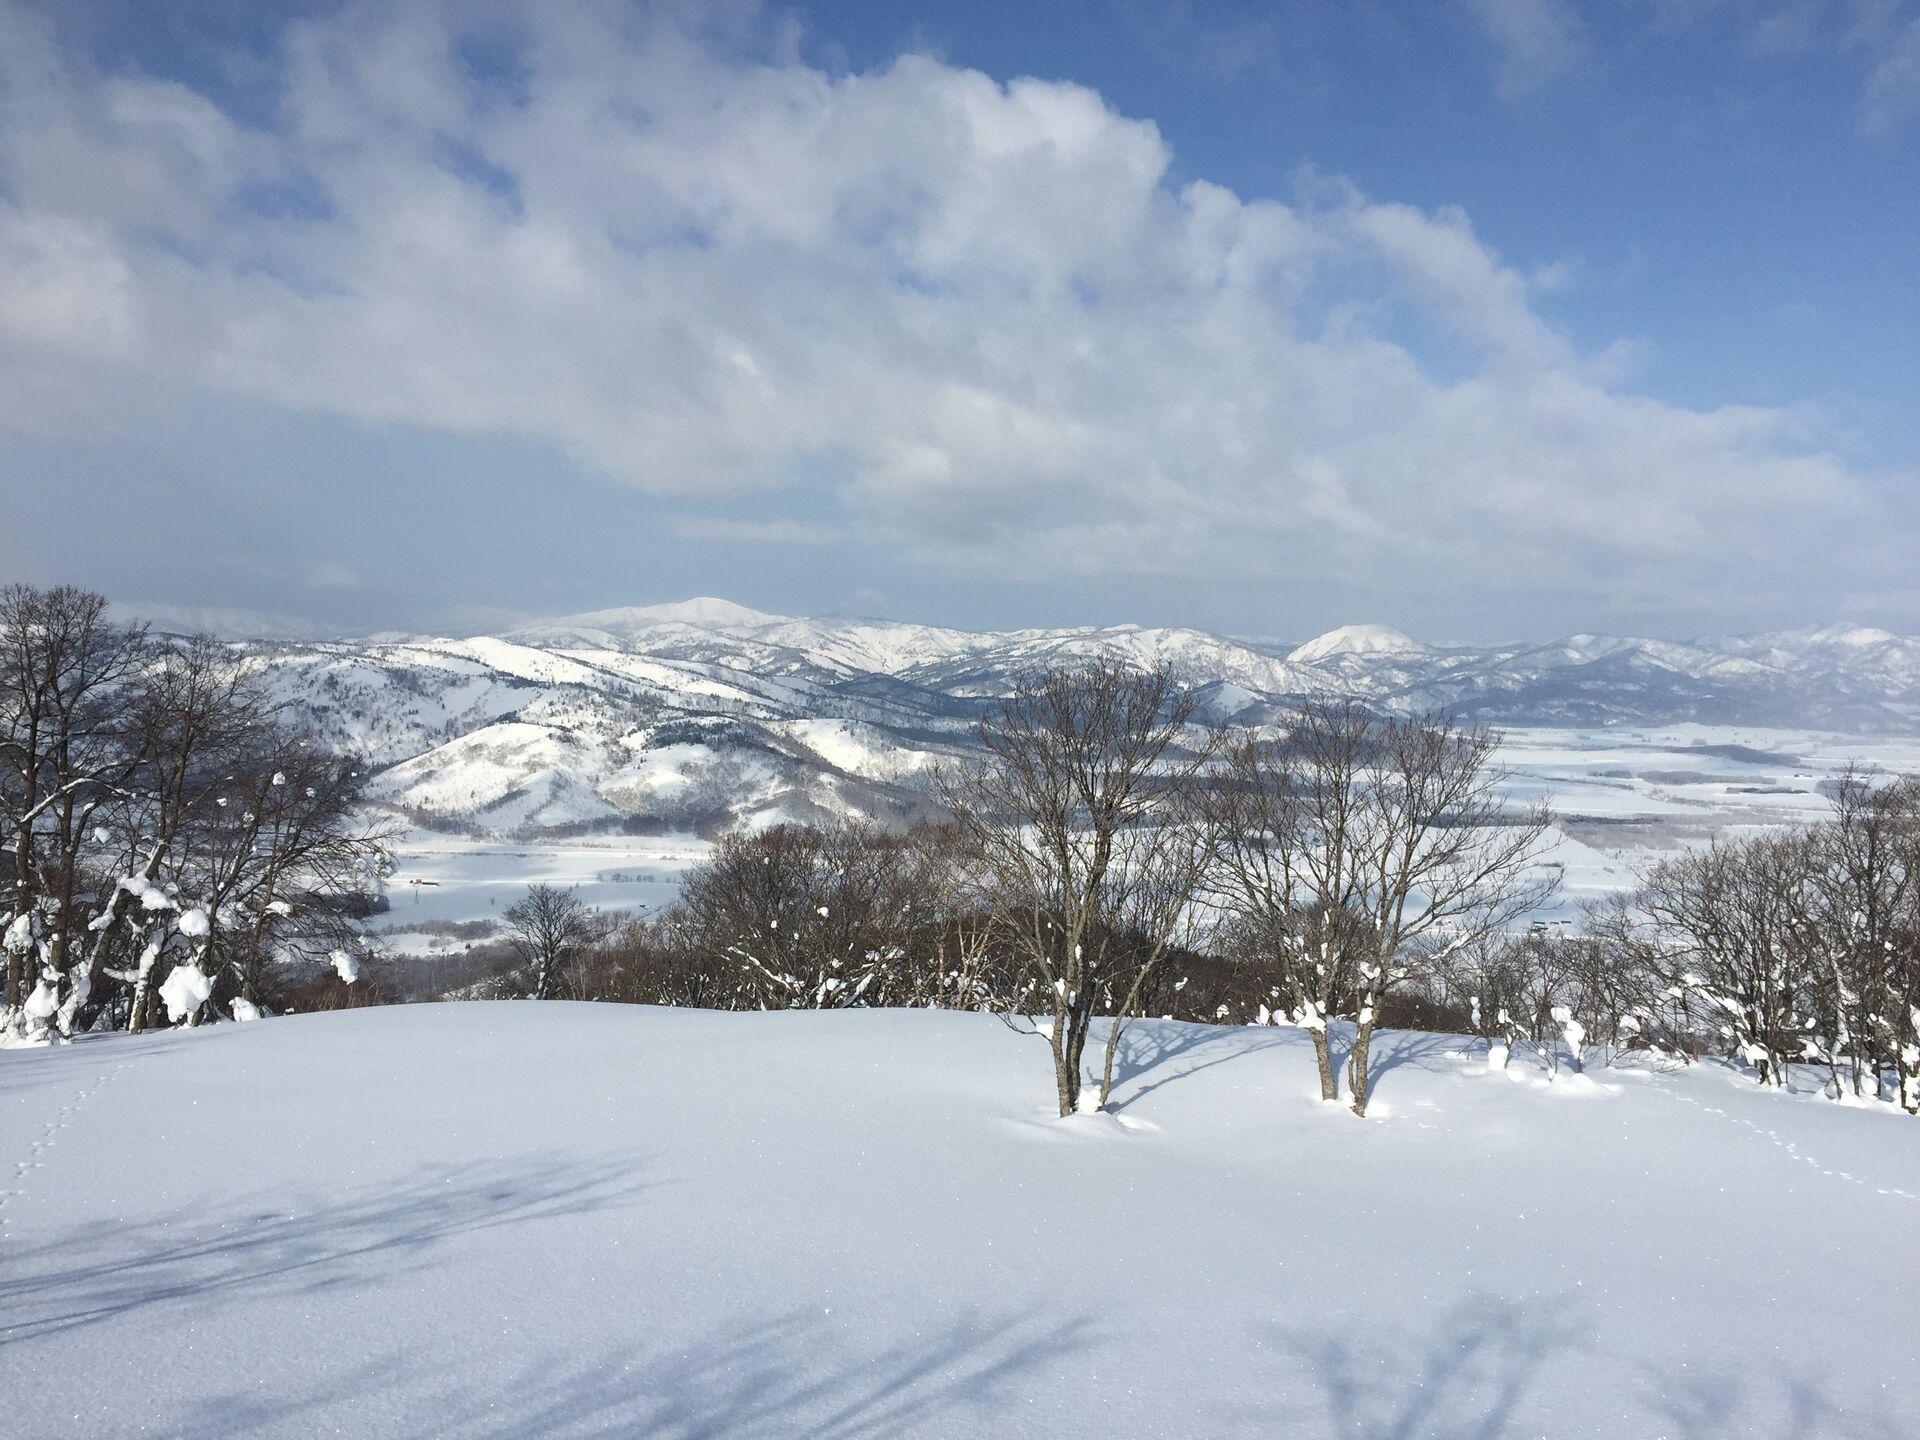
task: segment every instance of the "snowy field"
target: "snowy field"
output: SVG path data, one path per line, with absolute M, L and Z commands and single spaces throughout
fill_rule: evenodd
M 1506 790 L 1518 802 L 1548 797 L 1559 819 L 1550 860 L 1562 866 L 1564 886 L 1548 914 L 1572 920 L 1581 901 L 1634 885 L 1638 870 L 1681 847 L 1767 827 L 1816 821 L 1831 813 L 1819 786 L 1853 764 L 1890 773 L 1920 773 L 1920 737 L 1865 737 L 1746 727 L 1684 725 L 1649 729 L 1512 728 L 1505 730 L 1496 762 L 1513 773 Z
M 1580 901 L 1634 884 L 1635 869 L 1682 845 L 1700 843 L 1716 834 L 1822 818 L 1828 806 L 1816 787 L 1852 762 L 1897 773 L 1920 772 L 1920 738 L 1846 737 L 1817 732 L 1689 725 L 1648 730 L 1511 729 L 1506 732 L 1497 762 L 1514 772 L 1508 790 L 1517 802 L 1549 796 L 1562 819 L 1551 860 L 1564 867 L 1564 889 L 1547 914 L 1572 919 Z M 399 868 L 389 888 L 392 910 L 374 922 L 391 948 L 403 955 L 458 951 L 480 937 L 449 932 L 447 922 L 490 924 L 535 881 L 578 889 L 585 902 L 599 909 L 650 912 L 673 900 L 682 871 L 708 854 L 708 843 L 696 837 L 593 836 L 564 840 L 467 839 L 418 829 L 407 832 L 398 849 Z
M 338 1012 L 1 1054 L 0 1387 L 8 1433 L 41 1437 L 393 1436 L 1288 1437 L 1905 1437 L 1920 1429 L 1920 1129 L 1897 1114 L 1758 1092 L 1727 1070 L 1600 1072 L 1596 1082 L 1486 1073 L 1477 1045 L 1451 1036 L 1387 1035 L 1374 1120 L 1310 1101 L 1311 1061 L 1301 1033 L 1143 1023 L 1129 1040 L 1117 1115 L 1053 1119 L 1045 1053 L 985 1015 L 882 1011 L 755 1015 L 517 1002 Z
M 501 915 L 535 882 L 575 889 L 588 906 L 607 911 L 651 912 L 675 899 L 682 870 L 708 855 L 710 845 L 696 837 L 590 837 L 561 841 L 474 840 L 416 829 L 407 832 L 396 849 L 396 871 L 388 885 L 391 910 L 371 922 L 383 941 L 398 954 L 422 955 L 464 949 L 480 937 L 449 931 L 449 924 L 499 925 Z

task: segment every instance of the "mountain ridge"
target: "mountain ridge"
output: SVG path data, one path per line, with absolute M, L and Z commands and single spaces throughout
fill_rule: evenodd
M 483 636 L 247 642 L 281 698 L 326 740 L 369 756 L 377 797 L 417 823 L 495 833 L 559 833 L 596 828 L 716 830 L 859 813 L 898 822 L 928 812 L 927 771 L 942 758 L 967 752 L 976 719 L 1026 674 L 1104 656 L 1139 666 L 1163 664 L 1199 691 L 1206 720 L 1251 725 L 1276 724 L 1303 695 L 1348 694 L 1397 712 L 1443 709 L 1495 725 L 1611 727 L 1697 723 L 1829 730 L 1860 735 L 1920 733 L 1920 639 L 1841 624 L 1693 642 L 1593 635 L 1488 646 L 1428 646 L 1383 626 L 1345 626 L 1295 646 L 1256 644 L 1185 627 L 1097 626 L 975 631 L 859 617 L 783 617 L 703 596 L 693 601 L 568 615 Z

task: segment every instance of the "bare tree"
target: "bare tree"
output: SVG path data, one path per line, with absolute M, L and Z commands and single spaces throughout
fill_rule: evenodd
M 1875 783 L 1852 771 L 1836 786 L 1833 818 L 1814 827 L 1718 841 L 1650 868 L 1630 905 L 1623 901 L 1593 935 L 1619 958 L 1637 964 L 1665 995 L 1693 1042 L 1750 1064 L 1761 1085 L 1784 1086 L 1794 1062 L 1822 1067 L 1834 1092 L 1885 1094 L 1889 1075 L 1900 1103 L 1920 1112 L 1920 858 L 1920 787 L 1909 781 Z
M 928 898 L 915 881 L 913 847 L 869 822 L 850 819 L 827 828 L 788 825 L 722 839 L 708 863 L 689 873 L 668 922 L 686 946 L 736 967 L 749 1005 L 766 1009 L 825 1009 L 888 1002 L 900 979 L 909 974 L 911 951 L 931 913 Z
M 524 966 L 531 971 L 535 999 L 553 999 L 565 966 L 593 936 L 590 912 L 575 892 L 541 884 L 530 887 L 526 895 L 504 913 L 510 944 Z
M 1182 749 L 1197 702 L 1165 669 L 1140 672 L 1107 660 L 1080 668 L 1054 670 L 1022 680 L 998 712 L 981 722 L 982 759 L 939 773 L 936 788 L 955 821 L 955 842 L 978 889 L 974 902 L 1025 979 L 1007 1012 L 1009 1023 L 1045 1037 L 1052 1055 L 1059 1112 L 1064 1117 L 1081 1107 L 1083 1058 L 1094 1018 L 1103 1009 L 1113 1015 L 1097 1105 L 1105 1105 L 1120 1034 L 1187 922 L 1203 843 L 1195 842 L 1200 816 L 1188 799 L 1206 758 L 1204 747 Z
M 1229 747 L 1210 801 L 1219 837 L 1218 895 L 1265 942 L 1277 982 L 1290 997 L 1292 1018 L 1313 1033 L 1322 1099 L 1338 1096 L 1326 1025 L 1347 1018 L 1356 1026 L 1346 1075 L 1355 1113 L 1365 1115 L 1370 1089 L 1370 1043 L 1382 1001 L 1391 990 L 1451 950 L 1508 927 L 1552 892 L 1558 875 L 1538 867 L 1551 818 L 1544 804 L 1516 810 L 1502 801 L 1494 732 L 1437 714 L 1406 718 L 1377 714 L 1356 700 L 1313 699 L 1302 704 L 1283 739 L 1242 738 Z
M 157 646 L 131 700 L 143 759 L 123 793 L 106 808 L 104 833 L 117 838 L 115 862 L 89 929 L 92 939 L 86 964 L 87 986 L 96 982 L 116 942 L 130 937 L 137 960 L 108 976 L 130 986 L 129 1027 L 138 1029 L 145 1013 L 156 966 L 166 948 L 168 915 L 181 907 L 177 894 L 163 889 L 163 877 L 173 872 L 178 848 L 206 818 L 233 774 L 274 732 L 271 708 L 240 657 L 230 648 L 204 636 L 179 645 Z
M 1815 852 L 1805 832 L 1720 841 L 1659 863 L 1648 872 L 1636 901 L 1652 940 L 1642 949 L 1661 982 L 1681 1004 L 1688 1022 L 1716 1031 L 1724 1049 L 1752 1065 L 1762 1085 L 1784 1085 L 1787 1062 L 1802 1052 L 1799 1007 L 1816 944 L 1808 906 Z
M 919 825 L 908 833 L 906 883 L 919 900 L 916 930 L 886 987 L 887 1002 L 906 1006 L 977 1010 L 991 1008 L 1012 995 L 1018 984 L 1001 962 L 992 914 L 977 901 L 983 891 L 955 827 L 950 823 Z
M 42 590 L 15 584 L 0 590 L 0 802 L 13 857 L 13 892 L 5 937 L 8 1020 L 23 1019 L 29 1032 L 68 1034 L 88 997 L 89 971 L 73 961 L 82 948 L 81 911 L 93 897 L 83 869 L 97 811 L 121 790 L 140 763 L 142 733 L 126 702 L 130 685 L 147 653 L 144 630 L 112 622 L 103 596 L 71 586 Z M 30 994 L 26 983 L 29 960 L 37 966 Z
M 1818 920 L 1825 937 L 1821 970 L 1811 981 L 1825 1022 L 1820 1046 L 1837 1090 L 1843 1084 L 1859 1095 L 1869 1084 L 1879 1096 L 1885 1072 L 1893 1072 L 1896 1092 L 1908 1109 L 1920 1109 L 1920 974 L 1916 974 L 1914 948 L 1920 933 L 1920 778 L 1880 781 L 1850 766 L 1832 789 L 1833 815 L 1815 831 L 1820 854 L 1816 880 Z
M 327 958 L 339 970 L 338 953 L 366 945 L 354 906 L 360 898 L 379 889 L 388 863 L 391 826 L 363 815 L 364 782 L 359 759 L 325 751 L 303 732 L 280 729 L 233 779 L 229 802 L 252 835 L 248 868 L 228 890 L 219 937 L 223 971 L 244 1001 L 260 1004 L 270 966 L 281 962 Z
M 132 1006 L 127 1027 L 137 1032 L 152 1021 L 150 997 L 163 998 L 175 1023 L 197 1024 L 217 991 L 256 1003 L 267 967 L 275 960 L 328 957 L 344 978 L 356 972 L 355 952 L 364 942 L 351 910 L 354 897 L 378 888 L 387 863 L 389 827 L 362 814 L 363 781 L 357 760 L 323 751 L 304 734 L 276 725 L 269 725 L 213 784 L 209 804 L 198 807 L 169 851 L 166 892 L 174 909 L 156 959 L 143 954 L 136 967 L 135 989 L 150 1002 Z M 137 971 L 147 969 L 150 983 L 141 988 Z M 152 981 L 164 967 L 168 974 L 156 990 Z

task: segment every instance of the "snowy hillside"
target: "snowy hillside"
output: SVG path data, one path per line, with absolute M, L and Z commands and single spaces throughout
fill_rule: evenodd
M 1728 1071 L 1487 1074 L 1477 1043 L 1446 1036 L 1388 1035 L 1375 1120 L 1309 1101 L 1311 1062 L 1298 1032 L 1141 1024 L 1128 1044 L 1116 1115 L 1054 1119 L 1044 1053 L 987 1015 L 893 1011 L 748 1014 L 516 1003 L 373 1009 L 0 1054 L 0 1389 L 11 1434 L 42 1436 L 536 1436 L 1341 1437 L 1897 1437 L 1920 1415 L 1920 1345 L 1908 1320 L 1920 1257 L 1920 1158 L 1906 1117 L 1758 1091 Z
M 380 770 L 374 793 L 417 823 L 487 834 L 569 834 L 586 830 L 703 831 L 854 813 L 903 818 L 922 811 L 931 764 L 969 744 L 974 717 L 1025 673 L 1100 655 L 1169 666 L 1203 692 L 1210 717 L 1257 724 L 1272 721 L 1304 693 L 1352 693 L 1400 710 L 1446 707 L 1505 726 L 1788 726 L 1880 735 L 1920 733 L 1920 639 L 1839 627 L 1689 644 L 1582 635 L 1547 644 L 1438 649 L 1377 624 L 1344 627 L 1298 645 L 1245 642 L 1193 630 L 1125 627 L 973 632 L 867 619 L 776 617 L 713 598 L 572 616 L 496 637 L 254 645 L 282 696 L 330 741 L 362 750 Z

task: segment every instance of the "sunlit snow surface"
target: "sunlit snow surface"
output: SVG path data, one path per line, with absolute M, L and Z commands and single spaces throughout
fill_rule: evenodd
M 449 934 L 444 922 L 499 922 L 501 914 L 537 882 L 574 890 L 587 905 L 608 912 L 651 913 L 676 897 L 682 870 L 709 854 L 710 845 L 697 837 L 589 837 L 568 841 L 476 840 L 417 830 L 407 832 L 397 850 L 397 870 L 388 883 L 390 911 L 371 922 L 383 943 L 399 954 L 421 954 L 460 950 L 485 936 Z
M 1901 1437 L 1920 1417 L 1920 1333 L 1909 1320 L 1920 1257 L 1920 1122 L 1874 1109 L 1764 1093 L 1719 1067 L 1548 1081 L 1537 1068 L 1489 1074 L 1477 1042 L 1397 1033 L 1379 1042 L 1378 1116 L 1365 1122 L 1309 1099 L 1313 1066 L 1301 1032 L 1142 1023 L 1127 1043 L 1115 1115 L 1052 1119 L 1045 1051 L 988 1016 L 889 1011 L 756 1015 L 518 1002 L 361 1010 L 0 1054 L 0 1398 L 9 1436 L 241 1436 L 1244 1437 Z
M 1577 730 L 1550 728 L 1507 728 L 1496 762 L 1513 773 L 1506 792 L 1517 802 L 1547 798 L 1559 819 L 1551 861 L 1564 866 L 1564 886 L 1549 913 L 1569 917 L 1583 900 L 1632 885 L 1639 870 L 1680 847 L 1763 828 L 1811 822 L 1831 812 L 1821 787 L 1852 764 L 1884 774 L 1920 773 L 1920 738 L 1859 737 L 1761 728 L 1682 725 L 1657 729 Z

